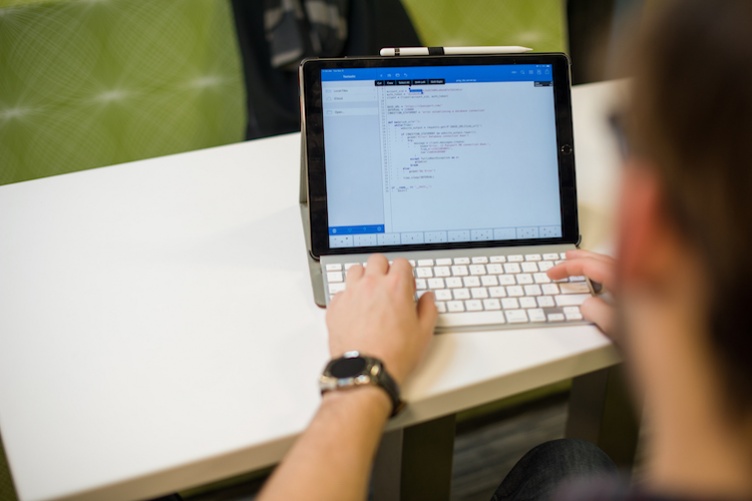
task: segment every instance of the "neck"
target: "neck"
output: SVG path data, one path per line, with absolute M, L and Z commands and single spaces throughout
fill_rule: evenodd
M 718 379 L 707 341 L 709 335 L 700 328 L 705 324 L 701 315 L 702 308 L 687 309 L 686 296 L 679 291 L 673 301 L 647 305 L 638 317 L 639 326 L 631 331 L 637 336 L 635 349 L 640 350 L 638 370 L 644 391 L 649 439 L 647 450 L 646 479 L 651 489 L 661 493 L 694 497 L 752 498 L 752 480 L 749 473 L 752 469 L 752 455 L 749 444 L 750 434 L 748 426 L 733 420 L 725 412 L 723 399 L 726 394 Z

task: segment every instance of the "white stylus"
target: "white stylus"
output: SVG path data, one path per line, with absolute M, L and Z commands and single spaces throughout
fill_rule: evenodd
M 519 53 L 532 51 L 533 49 L 527 47 L 517 46 L 471 46 L 467 47 L 413 47 L 391 48 L 383 48 L 379 51 L 381 56 L 402 56 L 425 55 L 460 55 L 483 54 L 492 54 Z

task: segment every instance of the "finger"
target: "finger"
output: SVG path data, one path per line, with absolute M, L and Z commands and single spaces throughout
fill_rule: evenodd
M 583 259 L 576 259 L 565 261 L 555 266 L 547 271 L 549 278 L 556 280 L 572 276 L 585 276 L 594 281 L 602 284 L 608 289 L 613 290 L 615 280 L 614 273 L 614 268 L 612 264 L 597 260 L 587 258 Z
M 389 263 L 385 256 L 378 254 L 372 254 L 368 259 L 365 274 L 375 274 L 382 275 L 386 274 L 389 268 Z
M 418 300 L 417 309 L 419 323 L 424 332 L 433 332 L 436 324 L 438 313 L 435 303 L 435 298 L 434 293 L 429 291 L 422 295 Z
M 614 258 L 610 256 L 586 250 L 580 249 L 574 249 L 566 252 L 567 259 L 574 259 L 589 258 L 600 261 L 608 263 L 614 263 Z
M 591 297 L 584 302 L 581 306 L 581 311 L 585 319 L 594 323 L 607 335 L 610 337 L 614 334 L 615 311 L 614 307 L 605 302 L 601 298 Z
M 356 282 L 361 279 L 365 272 L 364 267 L 359 263 L 350 267 L 348 271 L 347 271 L 345 283 L 346 283 L 346 288 L 350 287 Z

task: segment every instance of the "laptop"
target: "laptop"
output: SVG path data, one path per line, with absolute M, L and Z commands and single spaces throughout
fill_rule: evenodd
M 363 263 L 376 251 L 390 258 L 405 257 L 413 264 L 418 296 L 432 289 L 440 312 L 437 330 L 484 329 L 583 323 L 579 305 L 592 294 L 592 285 L 582 276 L 554 283 L 545 271 L 565 258 L 564 253 L 579 243 L 569 62 L 564 54 L 501 54 L 489 55 L 340 58 L 304 60 L 300 68 L 302 127 L 301 196 L 314 295 L 318 304 L 324 307 L 335 294 L 344 290 L 347 269 L 355 263 Z

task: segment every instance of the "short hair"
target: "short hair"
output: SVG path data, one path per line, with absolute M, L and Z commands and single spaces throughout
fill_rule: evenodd
M 663 4 L 643 26 L 629 61 L 634 78 L 631 101 L 626 118 L 627 137 L 634 154 L 646 158 L 654 168 L 661 183 L 667 211 L 679 231 L 704 263 L 709 291 L 708 342 L 734 410 L 746 412 L 752 409 L 752 322 L 752 247 L 749 240 L 752 227 L 752 0 L 680 0 Z

